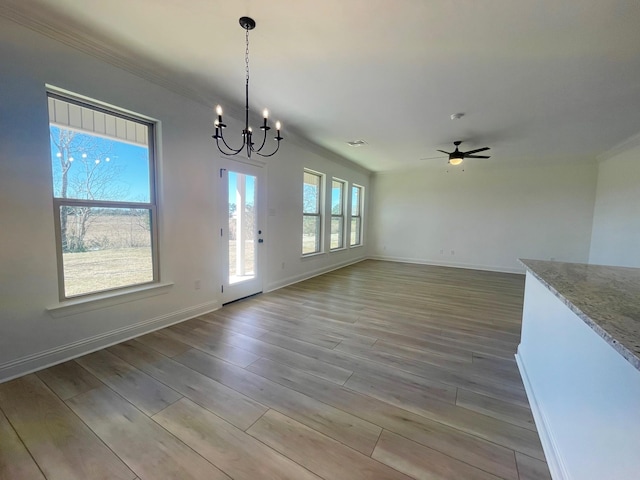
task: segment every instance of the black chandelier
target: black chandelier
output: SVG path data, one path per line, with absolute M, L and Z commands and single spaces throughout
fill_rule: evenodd
M 274 138 L 278 143 L 274 151 L 268 154 L 262 152 L 266 142 L 267 133 L 271 128 L 268 124 L 269 111 L 265 108 L 263 112 L 263 123 L 259 128 L 264 131 L 262 142 L 257 149 L 252 138 L 252 129 L 249 124 L 249 31 L 256 27 L 256 23 L 252 18 L 246 17 L 240 17 L 239 22 L 246 33 L 246 45 L 245 56 L 246 74 L 245 97 L 245 124 L 242 134 L 242 145 L 236 149 L 230 147 L 224 137 L 224 130 L 227 126 L 223 123 L 222 114 L 222 109 L 220 105 L 216 106 L 216 112 L 217 118 L 214 122 L 215 132 L 212 138 L 216 139 L 216 144 L 221 153 L 231 156 L 236 155 L 246 149 L 246 154 L 249 159 L 253 153 L 265 157 L 271 157 L 279 150 L 280 142 L 283 138 L 280 133 L 281 128 L 281 124 L 278 120 L 275 127 L 277 132 Z

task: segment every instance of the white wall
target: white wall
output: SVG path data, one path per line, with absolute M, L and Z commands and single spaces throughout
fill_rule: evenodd
M 131 336 L 217 308 L 222 278 L 219 229 L 222 218 L 215 189 L 219 157 L 211 140 L 212 108 L 169 91 L 157 85 L 0 17 L 0 244 L 0 381 Z M 45 83 L 160 120 L 159 194 L 160 256 L 161 281 L 173 284 L 152 297 L 128 300 L 108 306 L 96 304 L 80 313 L 53 317 L 46 308 L 58 305 L 57 274 L 53 217 L 51 168 Z M 280 154 L 267 162 L 267 199 L 272 215 L 267 218 L 265 241 L 267 264 L 264 286 L 271 288 L 363 258 L 366 253 L 363 247 L 301 260 L 302 210 L 302 170 L 308 167 L 368 186 L 370 175 L 364 170 L 290 138 L 285 141 Z M 201 279 L 201 290 L 194 290 L 194 279 Z M 233 130 L 238 123 L 228 119 Z
M 599 163 L 596 199 L 595 204 L 591 246 L 589 263 L 633 267 L 640 267 L 640 135 L 626 141 L 624 147 L 616 149 L 618 153 L 612 154 Z
M 525 271 L 516 259 L 527 258 L 576 262 L 588 261 L 596 178 L 596 162 L 538 165 L 533 158 L 529 166 L 498 166 L 487 163 L 469 163 L 464 172 L 453 167 L 431 166 L 402 171 L 377 174 L 372 178 L 372 195 L 370 213 L 370 255 L 384 259 L 512 272 Z

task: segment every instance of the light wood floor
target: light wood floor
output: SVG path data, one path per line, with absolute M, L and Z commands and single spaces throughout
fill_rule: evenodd
M 384 262 L 368 261 L 222 308 L 215 312 L 0 385 L 0 479 L 154 479 L 296 479 L 488 479 L 529 480 L 550 478 L 523 386 L 513 358 L 519 340 L 524 276 Z

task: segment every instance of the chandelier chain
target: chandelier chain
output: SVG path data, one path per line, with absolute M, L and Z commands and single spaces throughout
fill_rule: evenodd
M 246 81 L 248 85 L 249 79 L 249 29 L 246 29 L 246 49 L 245 54 L 246 74 Z

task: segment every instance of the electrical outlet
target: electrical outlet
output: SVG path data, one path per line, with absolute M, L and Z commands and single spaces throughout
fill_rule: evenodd
M 201 280 L 198 279 L 194 281 L 194 286 L 195 290 L 200 290 L 201 288 Z
M 284 271 L 285 268 L 285 262 L 282 262 L 281 267 Z
M 444 249 L 441 249 L 440 252 L 441 255 L 445 254 L 444 253 Z
M 455 255 L 455 250 L 452 250 L 450 251 L 451 255 Z

